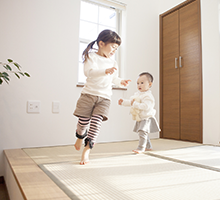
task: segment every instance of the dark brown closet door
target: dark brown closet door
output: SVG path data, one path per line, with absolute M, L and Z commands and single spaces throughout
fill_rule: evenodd
M 187 140 L 191 141 L 202 142 L 201 131 L 201 97 L 201 86 L 200 49 L 200 45 L 199 9 L 197 1 L 196 1 L 187 5 L 179 10 L 180 32 L 180 55 L 182 58 L 182 66 L 179 71 L 180 71 L 180 103 L 181 107 L 180 112 L 180 134 L 182 140 Z
M 202 142 L 202 87 L 201 52 L 201 38 L 200 15 L 200 0 L 188 0 L 168 11 L 160 16 L 161 28 L 161 49 L 160 60 L 161 58 L 160 67 L 161 79 L 160 85 L 161 89 L 160 93 L 161 97 L 160 105 L 161 109 L 160 120 L 162 130 L 160 135 L 162 138 L 175 139 L 197 142 Z
M 162 72 L 163 76 L 163 80 L 162 84 L 163 84 L 162 90 L 163 96 L 162 100 L 163 108 L 162 112 L 163 116 L 162 126 L 163 128 L 163 137 L 165 138 L 180 139 L 179 130 L 179 106 L 180 108 L 179 99 L 179 75 L 178 60 L 174 60 L 179 57 L 179 27 L 178 10 L 168 15 L 163 18 L 163 45 L 163 67 Z M 176 65 L 177 68 L 175 68 L 175 63 Z

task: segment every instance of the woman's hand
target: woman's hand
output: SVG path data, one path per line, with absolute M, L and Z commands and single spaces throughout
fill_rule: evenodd
M 132 106 L 135 100 L 136 99 L 132 99 L 131 102 L 131 106 Z

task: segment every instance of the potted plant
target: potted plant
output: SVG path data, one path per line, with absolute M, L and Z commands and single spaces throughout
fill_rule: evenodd
M 24 76 L 29 77 L 31 76 L 26 72 L 24 72 L 21 70 L 21 66 L 16 62 L 15 62 L 11 59 L 7 59 L 8 62 L 6 63 L 0 62 L 0 65 L 6 70 L 2 72 L 0 72 L 0 86 L 3 82 L 7 82 L 5 83 L 9 84 L 10 78 L 9 73 L 13 74 L 18 78 L 20 79 L 20 76 Z M 16 70 L 13 69 L 15 68 Z

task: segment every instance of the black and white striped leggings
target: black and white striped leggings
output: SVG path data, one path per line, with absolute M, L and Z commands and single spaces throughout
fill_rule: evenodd
M 100 115 L 92 115 L 92 117 L 90 118 L 83 117 L 79 117 L 77 126 L 76 137 L 80 139 L 84 139 L 85 137 L 85 147 L 89 142 L 89 147 L 92 149 L 97 138 L 102 124 L 103 117 Z M 88 134 L 87 131 L 88 127 L 89 129 Z

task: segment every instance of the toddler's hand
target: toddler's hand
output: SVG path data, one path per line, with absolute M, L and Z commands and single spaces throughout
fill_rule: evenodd
M 110 74 L 110 75 L 114 73 L 115 69 L 116 70 L 118 69 L 114 67 L 110 68 L 109 68 L 105 70 L 105 74 Z
M 123 99 L 119 99 L 118 102 L 119 105 L 122 105 Z
M 130 83 L 128 82 L 131 82 L 131 80 L 122 80 L 121 83 L 121 85 L 126 86 Z

